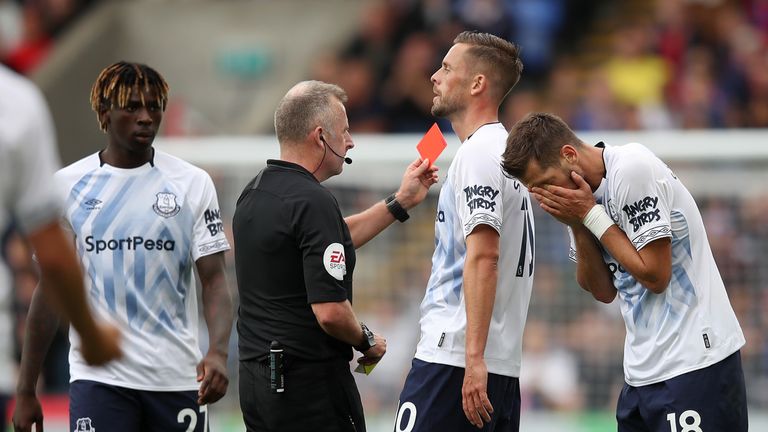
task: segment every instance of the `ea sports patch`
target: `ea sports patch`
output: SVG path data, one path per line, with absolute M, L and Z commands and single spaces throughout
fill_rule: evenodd
M 342 281 L 346 273 L 346 261 L 344 247 L 339 243 L 331 243 L 326 249 L 323 256 L 323 263 L 327 272 L 337 280 Z

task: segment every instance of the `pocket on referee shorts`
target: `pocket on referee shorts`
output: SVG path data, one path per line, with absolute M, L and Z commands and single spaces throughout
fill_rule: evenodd
M 328 393 L 331 399 L 340 431 L 359 432 L 365 430 L 364 420 L 361 400 L 354 379 L 348 369 L 337 369 L 330 373 L 326 374 L 328 389 Z

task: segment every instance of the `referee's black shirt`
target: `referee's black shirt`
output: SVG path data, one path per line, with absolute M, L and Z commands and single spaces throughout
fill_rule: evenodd
M 352 359 L 352 351 L 349 345 L 326 334 L 319 325 L 311 307 L 311 303 L 352 301 L 352 276 L 355 264 L 355 252 L 349 231 L 334 196 L 316 180 L 312 174 L 299 165 L 279 160 L 267 160 L 267 166 L 245 188 L 238 200 L 233 221 L 236 272 L 240 299 L 238 327 L 240 360 L 262 360 L 267 356 L 270 342 L 277 339 L 284 347 L 286 355 L 314 361 L 324 361 L 336 358 L 348 361 Z

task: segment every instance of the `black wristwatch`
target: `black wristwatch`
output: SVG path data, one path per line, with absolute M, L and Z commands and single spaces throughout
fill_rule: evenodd
M 360 352 L 364 352 L 376 345 L 376 344 L 373 332 L 362 322 L 360 324 L 364 338 L 363 342 L 359 345 L 355 346 L 354 349 Z
M 405 222 L 409 218 L 409 214 L 407 212 L 397 200 L 396 201 L 395 192 L 385 199 L 385 203 L 388 210 L 397 220 L 401 222 Z

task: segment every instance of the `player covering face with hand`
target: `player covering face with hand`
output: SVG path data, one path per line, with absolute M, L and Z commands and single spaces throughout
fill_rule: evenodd
M 504 171 L 522 180 L 545 211 L 568 226 L 572 241 L 570 255 L 577 264 L 576 277 L 579 285 L 601 302 L 610 303 L 618 296 L 626 328 L 624 359 L 625 383 L 619 398 L 617 410 L 618 430 L 622 432 L 662 431 L 711 432 L 741 432 L 747 430 L 746 392 L 739 351 L 745 340 L 728 298 L 709 245 L 701 215 L 692 196 L 677 176 L 657 157 L 640 143 L 630 143 L 622 146 L 588 145 L 581 141 L 559 117 L 545 113 L 534 113 L 519 122 L 510 131 L 503 159 Z

